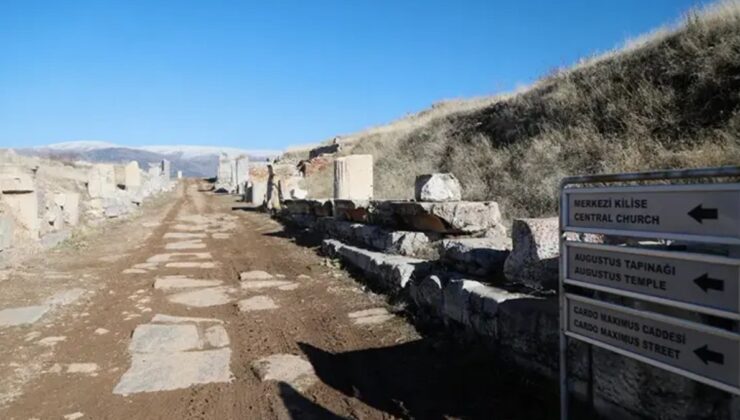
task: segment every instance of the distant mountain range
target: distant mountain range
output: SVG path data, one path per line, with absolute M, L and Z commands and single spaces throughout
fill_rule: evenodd
M 234 148 L 205 146 L 152 146 L 130 147 L 99 141 L 78 141 L 52 144 L 33 148 L 15 149 L 19 154 L 70 160 L 82 160 L 94 162 L 124 163 L 136 160 L 145 171 L 149 164 L 166 159 L 172 162 L 173 175 L 178 171 L 182 171 L 184 176 L 191 177 L 214 177 L 217 172 L 219 154 L 225 153 L 231 156 L 246 155 L 253 161 L 263 161 L 279 155 L 280 151 L 260 150 L 247 150 Z

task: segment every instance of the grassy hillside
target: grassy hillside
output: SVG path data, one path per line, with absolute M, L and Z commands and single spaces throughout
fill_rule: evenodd
M 576 174 L 740 164 L 740 0 L 720 2 L 704 11 L 690 13 L 679 26 L 661 30 L 630 43 L 620 50 L 586 60 L 573 67 L 545 77 L 523 92 L 506 96 L 442 103 L 429 110 L 387 125 L 344 137 L 346 145 L 340 154 L 371 153 L 376 159 L 375 180 L 376 198 L 410 198 L 413 194 L 413 180 L 416 175 L 437 171 L 452 172 L 462 181 L 465 199 L 492 199 L 500 202 L 509 217 L 553 215 L 557 210 L 557 184 L 562 177 Z M 312 177 L 310 194 L 315 197 L 331 196 L 331 172 L 330 168 Z

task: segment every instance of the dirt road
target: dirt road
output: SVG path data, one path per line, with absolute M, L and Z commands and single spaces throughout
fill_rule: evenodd
M 383 298 L 366 291 L 345 272 L 328 263 L 311 248 L 296 245 L 290 235 L 266 215 L 241 209 L 233 197 L 215 195 L 205 191 L 207 185 L 189 181 L 168 197 L 146 208 L 141 216 L 78 238 L 7 273 L 1 298 L 0 325 L 0 418 L 9 419 L 150 419 L 373 418 L 430 418 L 463 417 L 498 418 L 553 417 L 555 413 L 542 406 L 518 405 L 531 390 L 500 367 L 487 364 L 488 355 L 453 348 L 445 341 L 420 336 L 399 313 L 401 308 L 388 305 Z

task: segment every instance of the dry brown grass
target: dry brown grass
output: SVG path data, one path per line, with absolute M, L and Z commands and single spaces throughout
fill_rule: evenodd
M 514 95 L 448 102 L 390 124 L 345 137 L 346 145 L 341 154 L 370 153 L 376 158 L 375 183 L 377 198 L 410 198 L 413 194 L 413 180 L 416 175 L 437 171 L 452 172 L 462 181 L 465 199 L 497 199 L 509 217 L 553 215 L 557 209 L 557 184 L 562 177 L 577 174 L 739 164 L 740 157 L 740 0 L 720 2 L 703 11 L 689 13 L 681 24 L 629 42 L 625 48 L 582 61 L 570 69 L 560 71 L 539 81 L 525 91 Z M 330 168 L 313 176 L 311 193 L 314 197 L 331 195 Z

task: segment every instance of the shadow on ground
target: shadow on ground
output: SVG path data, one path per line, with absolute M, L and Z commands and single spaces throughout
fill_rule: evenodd
M 451 418 L 510 419 L 557 419 L 559 415 L 557 395 L 553 393 L 552 384 L 543 379 L 526 375 L 495 362 L 492 354 L 481 350 L 455 348 L 447 343 L 424 338 L 416 341 L 394 346 L 337 353 L 332 353 L 306 343 L 298 343 L 313 366 L 321 381 L 347 396 L 356 398 L 368 405 L 400 418 L 436 419 Z

